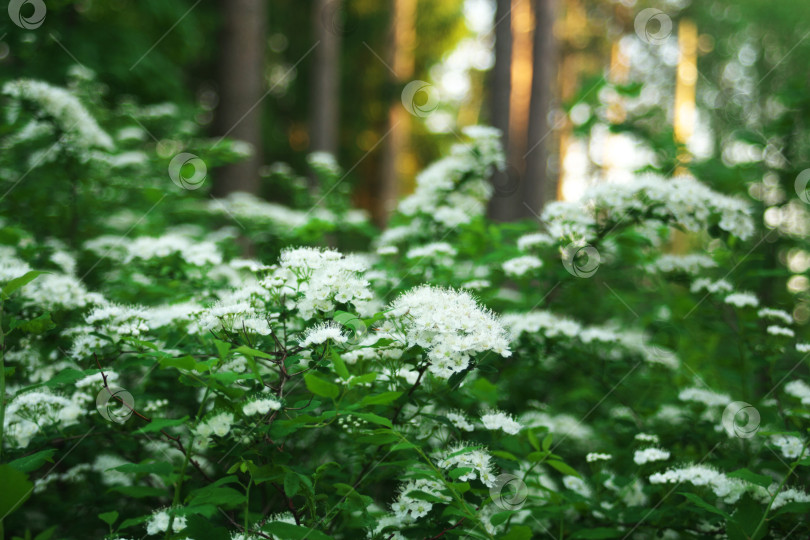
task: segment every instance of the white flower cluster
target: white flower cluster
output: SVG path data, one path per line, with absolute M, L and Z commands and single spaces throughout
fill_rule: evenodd
M 619 222 L 629 216 L 639 222 L 656 222 L 678 224 L 691 231 L 696 231 L 706 228 L 713 217 L 718 217 L 720 228 L 743 239 L 750 237 L 755 230 L 749 207 L 744 201 L 717 193 L 691 177 L 677 177 L 669 180 L 651 173 L 628 183 L 604 183 L 595 185 L 586 192 L 579 204 L 564 201 L 550 203 L 544 210 L 542 217 L 552 237 L 590 241 L 595 238 L 597 224 L 606 225 Z
M 21 79 L 6 83 L 3 87 L 2 93 L 8 95 L 17 100 L 33 102 L 45 114 L 53 118 L 61 131 L 67 134 L 68 140 L 63 143 L 64 148 L 77 147 L 84 150 L 96 147 L 111 151 L 114 147 L 113 140 L 105 131 L 101 129 L 93 117 L 75 96 L 66 89 L 52 86 L 44 82 L 33 80 Z M 18 105 L 9 109 L 8 114 L 13 115 L 17 113 Z
M 257 414 L 266 415 L 271 410 L 279 410 L 282 405 L 277 399 L 270 397 L 261 397 L 248 401 L 243 407 L 243 413 L 249 416 Z
M 659 364 L 674 370 L 681 364 L 674 352 L 659 346 L 651 346 L 647 337 L 641 332 L 605 326 L 584 326 L 575 320 L 549 312 L 537 310 L 526 313 L 507 313 L 502 318 L 504 325 L 509 329 L 511 342 L 515 342 L 525 335 L 531 339 L 545 338 L 550 339 L 563 338 L 586 345 L 594 343 L 600 345 L 600 353 L 606 353 L 609 358 L 620 358 L 619 352 L 641 355 L 648 363 Z
M 445 242 L 435 242 L 420 246 L 414 247 L 409 250 L 406 255 L 406 258 L 411 259 L 434 259 L 438 261 L 451 261 L 451 258 L 456 256 L 457 252 L 451 245 Z
M 450 412 L 445 415 L 450 422 L 457 428 L 461 430 L 470 432 L 474 430 L 474 427 L 472 423 L 470 423 L 466 416 L 460 412 Z
M 667 460 L 670 456 L 670 452 L 668 451 L 656 448 L 645 448 L 647 449 L 635 450 L 633 460 L 637 465 L 641 465 L 652 462 Z
M 174 515 L 173 521 L 168 510 L 162 509 L 153 513 L 153 514 L 147 522 L 147 535 L 155 535 L 166 532 L 168 530 L 170 521 L 171 521 L 171 527 L 173 532 L 179 532 L 186 528 L 186 517 L 184 516 Z
M 230 431 L 234 420 L 234 415 L 229 412 L 222 412 L 209 417 L 204 421 L 199 423 L 196 429 L 197 435 L 206 439 L 212 435 L 223 437 L 227 435 Z
M 542 267 L 543 263 L 540 259 L 532 255 L 526 255 L 505 261 L 502 265 L 504 272 L 511 277 L 521 277 L 531 271 Z
M 541 233 L 531 233 L 521 236 L 517 241 L 517 246 L 520 251 L 527 251 L 531 248 L 538 246 L 548 246 L 556 244 L 556 240 L 548 234 L 540 232 Z
M 326 322 L 311 328 L 307 329 L 303 337 L 300 341 L 300 347 L 307 347 L 322 344 L 329 340 L 338 343 L 345 343 L 348 339 L 342 332 L 342 328 L 337 323 L 331 322 Z
M 467 472 L 457 478 L 462 482 L 478 478 L 486 487 L 491 487 L 495 485 L 495 476 L 492 469 L 491 457 L 486 451 L 464 443 L 458 443 L 451 447 L 448 454 L 440 458 L 437 463 L 440 468 L 445 469 L 453 469 L 458 468 L 471 469 Z
M 679 400 L 683 401 L 701 403 L 709 407 L 719 407 L 728 405 L 731 401 L 730 396 L 718 393 L 705 389 L 692 387 L 681 390 L 678 396 Z
M 327 152 L 314 152 L 307 155 L 307 163 L 315 170 L 326 174 L 333 177 L 339 177 L 342 173 L 341 169 L 333 155 Z
M 78 423 L 80 417 L 86 414 L 86 410 L 82 409 L 76 401 L 51 393 L 48 389 L 31 391 L 18 394 L 12 398 L 6 406 L 4 422 L 4 432 L 8 440 L 13 440 L 19 448 L 26 448 L 33 437 L 52 426 L 62 429 L 71 425 Z
M 103 304 L 95 307 L 89 314 L 85 316 L 85 323 L 92 326 L 97 326 L 103 329 L 105 335 L 116 336 L 139 336 L 144 333 L 148 332 L 149 328 L 145 321 L 145 315 L 141 307 L 135 306 L 124 306 L 106 302 Z
M 511 416 L 501 411 L 492 411 L 481 416 L 481 420 L 485 428 L 491 430 L 501 430 L 508 434 L 515 434 L 519 433 L 523 426 Z
M 509 356 L 508 342 L 505 330 L 493 313 L 482 307 L 469 293 L 423 285 L 405 292 L 390 304 L 389 318 L 379 328 L 381 336 L 404 342 L 408 347 L 417 346 L 424 348 L 430 361 L 429 371 L 440 378 L 446 378 L 467 368 L 471 357 L 480 352 L 491 351 L 503 356 Z
M 786 393 L 800 400 L 803 405 L 810 405 L 810 385 L 801 380 L 795 380 L 786 384 L 784 388 Z
M 56 263 L 66 269 L 66 274 L 50 270 L 46 273 L 40 275 L 19 291 L 25 305 L 32 307 L 42 308 L 46 310 L 83 308 L 89 304 L 102 302 L 102 296 L 97 293 L 90 293 L 85 286 L 72 272 L 75 265 L 75 259 L 64 259 L 65 252 L 58 252 L 54 254 Z M 32 270 L 29 264 L 17 257 L 14 249 L 4 246 L 0 248 L 0 283 L 4 283 L 21 276 Z
M 714 294 L 724 292 L 731 292 L 733 288 L 732 284 L 723 279 L 715 281 L 707 278 L 699 278 L 694 281 L 690 287 L 690 291 L 693 293 L 697 293 L 704 290 L 711 294 Z
M 708 466 L 697 464 L 679 468 L 674 468 L 662 473 L 655 473 L 648 478 L 652 484 L 674 483 L 673 484 L 687 483 L 697 486 L 708 486 L 716 496 L 722 498 L 724 502 L 731 504 L 736 503 L 746 492 L 750 492 L 755 496 L 762 498 L 768 496 L 767 490 L 761 487 L 738 478 L 732 478 Z
M 588 453 L 586 456 L 586 462 L 591 463 L 601 461 L 607 461 L 612 459 L 614 457 L 610 454 L 604 453 Z
M 365 279 L 364 274 L 368 267 L 367 261 L 356 255 L 345 256 L 336 251 L 305 247 L 284 249 L 279 257 L 279 267 L 261 281 L 262 286 L 275 294 L 284 295 L 289 309 L 297 307 L 303 317 L 308 318 L 319 312 L 328 312 L 334 310 L 337 303 L 346 304 L 350 303 L 363 315 L 368 314 L 373 298 L 369 282 Z
M 493 191 L 488 179 L 494 167 L 503 168 L 504 159 L 500 143 L 500 132 L 493 128 L 474 126 L 463 129 L 464 134 L 471 138 L 471 142 L 453 145 L 450 154 L 426 167 L 416 178 L 416 187 L 414 193 L 400 202 L 397 210 L 406 216 L 417 217 L 415 230 L 403 231 L 405 235 L 421 232 L 422 224 L 434 223 L 446 228 L 453 228 L 470 222 L 473 218 L 484 214 L 487 201 Z M 394 243 L 394 238 L 389 236 L 381 239 L 381 244 Z
M 530 411 L 520 416 L 519 421 L 524 427 L 533 428 L 546 428 L 553 434 L 562 438 L 571 439 L 583 445 L 590 445 L 594 440 L 596 436 L 593 429 L 579 419 L 569 414 L 562 414 L 552 415 L 543 411 Z
M 287 235 L 297 228 L 305 226 L 314 220 L 318 220 L 330 223 L 337 223 L 337 216 L 327 208 L 317 207 L 308 212 L 293 209 L 280 204 L 265 201 L 254 195 L 243 192 L 234 192 L 225 197 L 212 200 L 207 203 L 207 208 L 209 212 L 263 228 L 279 236 Z M 361 210 L 352 209 L 341 215 L 340 223 L 351 224 L 360 224 L 368 221 L 368 214 Z
M 669 273 L 678 272 L 692 275 L 700 273 L 704 269 L 716 267 L 717 263 L 709 256 L 701 254 L 690 254 L 682 255 L 664 254 L 659 257 L 653 262 L 646 266 L 647 272 L 654 272 Z
M 796 459 L 801 455 L 804 449 L 804 441 L 796 436 L 790 435 L 776 435 L 771 437 L 771 442 L 778 447 L 784 457 L 788 459 Z
M 769 325 L 766 330 L 768 334 L 790 338 L 795 337 L 795 333 L 792 329 L 776 325 Z
M 217 265 L 222 263 L 223 257 L 216 244 L 210 241 L 199 241 L 186 234 L 174 233 L 170 233 L 157 237 L 142 236 L 131 240 L 124 240 L 120 237 L 114 236 L 101 236 L 85 243 L 85 249 L 103 257 L 107 257 L 113 254 L 122 258 L 125 263 L 135 260 L 144 260 L 163 259 L 177 254 L 184 261 L 195 266 Z
M 412 522 L 426 515 L 433 507 L 432 503 L 421 499 L 409 497 L 409 494 L 415 491 L 425 493 L 446 502 L 450 501 L 452 498 L 444 493 L 445 489 L 441 482 L 436 480 L 420 478 L 415 480 L 410 480 L 401 485 L 398 490 L 399 494 L 396 501 L 391 505 L 391 509 L 397 519 L 402 523 L 407 523 Z
M 725 297 L 724 302 L 728 304 L 733 305 L 739 308 L 748 307 L 759 307 L 759 301 L 754 293 L 746 292 L 735 292 Z
M 794 320 L 791 314 L 783 310 L 779 309 L 765 308 L 761 308 L 757 313 L 757 317 L 765 319 L 776 319 L 781 321 L 787 324 L 793 324 Z

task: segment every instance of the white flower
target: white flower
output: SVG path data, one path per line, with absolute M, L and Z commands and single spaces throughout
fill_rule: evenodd
M 652 484 L 674 483 L 672 484 L 689 483 L 695 486 L 709 486 L 717 497 L 721 497 L 724 502 L 731 504 L 736 503 L 746 491 L 759 495 L 769 496 L 768 492 L 763 488 L 737 478 L 732 478 L 708 466 L 696 464 L 680 468 L 672 469 L 662 473 L 655 473 L 648 478 Z
M 633 460 L 638 465 L 642 465 L 650 462 L 666 460 L 670 458 L 670 452 L 656 448 L 646 448 L 648 449 L 638 450 L 635 451 Z
M 168 529 L 170 517 L 168 513 L 164 510 L 154 513 L 147 523 L 147 535 L 155 535 L 164 532 Z
M 800 438 L 790 435 L 776 435 L 771 438 L 771 442 L 778 447 L 785 458 L 790 459 L 797 459 L 801 454 L 804 447 L 804 443 Z
M 527 255 L 505 261 L 502 266 L 506 274 L 515 277 L 520 277 L 531 271 L 542 267 L 543 263 L 539 258 L 531 255 Z
M 644 442 L 657 443 L 659 442 L 659 438 L 657 435 L 644 433 L 639 433 L 634 436 L 635 440 Z
M 273 398 L 260 398 L 248 402 L 243 408 L 243 413 L 248 416 L 256 414 L 266 415 L 271 410 L 279 410 L 281 407 L 281 403 Z
M 498 411 L 494 411 L 483 415 L 481 418 L 482 422 L 487 429 L 492 430 L 501 430 L 509 434 L 515 434 L 519 433 L 523 426 L 506 413 Z
M 406 258 L 411 259 L 439 259 L 443 260 L 443 257 L 454 257 L 458 252 L 449 244 L 445 242 L 435 242 L 428 244 L 412 248 L 406 253 Z
M 464 431 L 473 431 L 474 427 L 467 419 L 464 415 L 458 412 L 451 412 L 446 414 L 447 419 L 457 428 Z
M 810 405 L 810 387 L 803 380 L 795 380 L 786 384 L 784 388 L 786 393 L 801 400 L 802 404 L 806 405 Z
M 530 247 L 545 245 L 551 245 L 555 243 L 555 240 L 547 234 L 543 233 L 531 233 L 520 237 L 517 241 L 517 246 L 520 251 L 527 251 Z
M 503 356 L 510 356 L 505 330 L 493 313 L 480 306 L 469 293 L 423 285 L 407 291 L 390 304 L 387 320 L 380 326 L 378 334 L 381 338 L 388 338 L 405 343 L 408 347 L 417 346 L 424 348 L 430 361 L 429 371 L 440 378 L 448 378 L 453 374 L 465 370 L 469 365 L 471 357 L 478 353 L 490 350 Z
M 767 327 L 767 331 L 769 334 L 777 336 L 794 337 L 795 335 L 794 331 L 788 328 L 775 325 L 771 325 Z
M 64 145 L 68 147 L 73 145 L 86 150 L 94 147 L 109 150 L 114 148 L 112 138 L 100 128 L 96 121 L 78 99 L 66 89 L 52 86 L 44 82 L 33 80 L 21 79 L 7 83 L 3 86 L 2 93 L 17 99 L 33 102 L 47 115 L 53 118 L 61 130 L 65 132 L 69 143 Z
M 337 323 L 331 322 L 326 322 L 314 327 L 307 329 L 299 344 L 303 347 L 307 347 L 324 343 L 328 340 L 338 343 L 345 343 L 348 339 L 342 332 L 341 327 Z
M 591 488 L 580 478 L 575 476 L 565 475 L 562 480 L 564 486 L 568 489 L 586 498 L 590 498 L 592 494 Z
M 590 463 L 601 461 L 607 461 L 612 459 L 614 457 L 610 454 L 604 453 L 588 453 L 586 456 L 586 461 Z
M 229 412 L 219 413 L 205 422 L 210 428 L 213 434 L 222 437 L 226 436 L 229 432 L 234 418 L 232 413 Z
M 747 306 L 756 307 L 760 304 L 757 298 L 753 293 L 747 292 L 735 292 L 725 297 L 725 303 L 742 308 Z
M 694 254 L 680 255 L 664 254 L 646 267 L 647 271 L 668 273 L 671 272 L 681 272 L 689 274 L 697 274 L 703 269 L 716 267 L 717 263 L 710 257 L 702 254 Z
M 759 318 L 765 318 L 778 319 L 787 324 L 793 324 L 794 321 L 792 315 L 783 310 L 777 309 L 765 308 L 761 308 L 757 314 Z
M 801 353 L 809 353 L 810 351 L 810 343 L 797 343 L 796 346 L 796 350 Z
M 702 403 L 708 406 L 724 406 L 731 402 L 731 399 L 728 395 L 716 393 L 708 390 L 697 388 L 688 388 L 680 391 L 678 398 L 682 401 L 688 401 Z
M 437 463 L 439 467 L 444 469 L 459 468 L 468 468 L 473 470 L 459 477 L 458 480 L 463 482 L 469 480 L 474 480 L 477 476 L 483 484 L 489 487 L 495 486 L 495 478 L 492 470 L 491 457 L 485 450 L 476 448 L 464 443 L 458 443 L 451 447 L 445 456 L 439 459 Z

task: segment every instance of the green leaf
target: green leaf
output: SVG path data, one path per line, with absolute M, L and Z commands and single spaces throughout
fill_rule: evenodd
M 135 518 L 125 519 L 118 528 L 119 531 L 145 522 L 149 520 L 153 516 L 150 514 L 146 515 Z
M 473 469 L 469 467 L 459 467 L 449 472 L 448 476 L 454 480 L 469 473 L 473 471 Z
M 31 282 L 37 277 L 47 272 L 32 270 L 19 277 L 12 279 L 5 285 L 0 293 L 4 299 L 8 299 L 12 293 Z
M 390 420 L 381 416 L 371 413 L 365 413 L 351 412 L 350 414 L 361 419 L 374 424 L 381 425 L 385 426 L 389 428 L 394 428 Z
M 183 418 L 175 419 L 154 419 L 145 426 L 134 432 L 135 435 L 153 432 L 158 432 L 165 428 L 181 425 L 188 421 L 188 416 L 184 416 Z
M 549 451 L 553 440 L 553 433 L 549 432 L 542 442 L 542 450 L 545 451 Z
M 234 350 L 235 353 L 239 353 L 245 356 L 250 357 L 257 357 L 265 359 L 273 359 L 275 358 L 271 355 L 258 350 L 250 348 L 246 346 L 240 346 Z
M 505 451 L 495 450 L 497 451 L 491 451 L 490 454 L 494 456 L 513 461 L 519 461 L 517 457 L 510 453 Z
M 159 488 L 148 486 L 139 486 L 116 486 L 112 487 L 107 491 L 117 492 L 132 498 L 146 498 L 166 496 L 168 491 L 164 488 Z
M 541 450 L 540 449 L 539 443 L 537 439 L 537 438 L 532 429 L 528 429 L 527 431 L 527 435 L 530 445 L 537 451 Z
M 532 540 L 532 530 L 527 526 L 520 525 L 518 526 L 511 527 L 508 533 L 500 536 L 499 540 Z
M 516 513 L 513 511 L 502 511 L 504 512 L 499 512 L 492 515 L 490 522 L 493 526 L 497 526 L 507 521 L 512 514 Z
M 215 339 L 214 344 L 217 350 L 219 356 L 221 360 L 225 360 L 231 347 L 231 344 L 217 339 Z
M 35 535 L 34 540 L 50 540 L 57 528 L 57 526 L 54 526 L 47 529 L 36 536 Z
M 52 321 L 50 313 L 45 313 L 35 318 L 22 322 L 16 325 L 15 330 L 20 330 L 20 331 L 36 335 L 44 333 L 56 327 L 56 324 Z
M 731 520 L 731 516 L 729 514 L 705 501 L 699 496 L 695 494 L 686 492 L 677 493 L 681 495 L 697 506 L 712 513 L 722 516 L 727 519 Z
M 746 468 L 743 468 L 727 474 L 729 477 L 738 478 L 745 480 L 761 487 L 768 488 L 773 481 L 771 477 L 755 473 Z
M 141 463 L 128 463 L 113 468 L 111 469 L 126 473 L 143 474 L 155 474 L 162 477 L 169 477 L 173 471 L 173 465 L 167 462 L 143 462 Z
M 285 475 L 284 480 L 284 491 L 288 498 L 292 498 L 299 492 L 300 486 L 300 479 L 298 474 L 289 470 Z
M 549 460 L 545 462 L 547 464 L 565 475 L 569 475 L 573 476 L 580 477 L 579 473 L 568 465 L 561 461 L 553 460 Z
M 377 372 L 372 372 L 366 374 L 354 377 L 348 382 L 348 387 L 352 388 L 357 385 L 362 384 L 369 383 L 375 381 L 377 377 Z
M 600 539 L 617 538 L 625 534 L 625 532 L 614 528 L 596 527 L 596 528 L 580 530 L 572 534 L 571 538 L 580 539 Z
M 336 373 L 344 380 L 349 380 L 350 375 L 345 363 L 341 357 L 335 349 L 330 349 L 334 368 Z
M 215 526 L 210 519 L 205 518 L 199 515 L 189 515 L 187 518 L 187 527 L 183 529 L 182 536 L 186 538 L 193 538 L 196 540 L 228 540 L 232 538 L 228 531 L 223 527 Z
M 43 386 L 50 387 L 54 387 L 63 384 L 70 384 L 89 375 L 99 372 L 97 369 L 91 369 L 80 371 L 72 368 L 68 368 L 61 371 L 55 376 L 46 381 L 31 385 L 23 389 L 26 391 Z
M 189 356 L 184 356 L 179 358 L 175 358 L 171 357 L 160 360 L 160 364 L 162 368 L 170 368 L 172 367 L 187 370 L 193 370 L 195 366 L 195 361 L 193 357 Z
M 0 516 L 5 516 L 17 509 L 26 501 L 33 491 L 33 483 L 29 481 L 27 475 L 10 465 L 0 465 L 0 493 Z
M 304 375 L 306 387 L 314 394 L 323 397 L 327 397 L 331 399 L 337 398 L 339 394 L 339 387 L 332 383 L 319 378 L 312 373 L 307 373 Z
M 232 488 L 228 487 L 206 486 L 206 487 L 195 490 L 190 493 L 188 497 L 188 506 L 195 506 L 208 505 L 219 506 L 235 506 L 244 503 L 245 498 L 244 494 Z
M 56 451 L 56 449 L 46 449 L 30 455 L 19 458 L 10 462 L 9 465 L 20 471 L 25 473 L 34 471 L 40 467 L 46 462 L 53 462 L 52 456 Z
M 366 395 L 358 404 L 359 406 L 372 405 L 384 405 L 392 402 L 399 398 L 402 394 L 402 392 L 396 391 L 390 391 L 374 395 Z
M 312 540 L 333 540 L 331 537 L 317 530 L 291 524 L 280 522 L 273 522 L 267 524 L 263 529 L 281 540 L 301 540 L 305 538 Z
M 119 515 L 117 511 L 112 511 L 99 514 L 97 517 L 112 527 L 115 522 L 118 518 Z

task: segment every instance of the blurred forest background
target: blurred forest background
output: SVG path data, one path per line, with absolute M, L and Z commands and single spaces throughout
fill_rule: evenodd
M 119 113 L 135 103 L 153 108 L 155 121 L 138 120 L 167 162 L 181 148 L 172 137 L 177 128 L 160 122 L 160 107 L 175 108 L 213 141 L 223 136 L 251 144 L 251 158 L 211 170 L 210 196 L 245 191 L 294 207 L 302 188 L 275 174 L 279 161 L 304 171 L 307 155 L 318 150 L 333 153 L 347 172 L 332 188 L 369 212 L 377 226 L 383 227 L 398 198 L 412 191 L 414 175 L 459 139 L 461 127 L 482 123 L 502 129 L 508 164 L 505 172 L 496 174 L 490 216 L 501 222 L 535 218 L 547 200 L 576 199 L 590 183 L 629 180 L 635 172 L 651 170 L 667 175 L 690 172 L 720 192 L 745 194 L 754 200 L 765 228 L 779 233 L 763 235 L 766 257 L 740 261 L 758 268 L 754 275 L 784 278 L 749 284 L 769 304 L 795 295 L 800 299 L 793 314 L 800 323 L 809 320 L 808 271 L 806 192 L 789 198 L 810 158 L 810 97 L 808 81 L 810 3 L 751 0 L 671 1 L 601 0 L 313 0 L 304 2 L 249 0 L 48 0 L 46 26 L 26 32 L 4 17 L 0 27 L 0 79 L 27 77 L 64 85 L 79 66 L 95 71 L 99 85 L 93 89 L 100 104 Z M 199 150 L 208 165 L 218 165 L 217 157 Z M 34 10 L 31 1 L 20 8 Z

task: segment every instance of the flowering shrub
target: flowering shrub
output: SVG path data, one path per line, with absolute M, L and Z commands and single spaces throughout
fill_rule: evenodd
M 642 177 L 632 184 L 598 186 L 578 202 L 551 202 L 538 222 L 496 226 L 484 218 L 491 172 L 504 164 L 495 130 L 479 127 L 466 130 L 467 139 L 418 175 L 415 193 L 401 202 L 390 228 L 378 236 L 363 214 L 325 196 L 341 181 L 342 171 L 329 155 L 310 157 L 322 190 L 294 209 L 239 193 L 218 201 L 184 190 L 165 174 L 165 150 L 122 124 L 126 115 L 86 109 L 80 85 L 68 90 L 20 80 L 2 88 L 9 101 L 2 168 L 33 166 L 33 179 L 3 177 L 13 196 L 1 201 L 0 270 L 2 333 L 0 515 L 10 537 L 247 539 L 406 538 L 726 538 L 802 537 L 810 534 L 807 435 L 810 412 L 806 333 L 790 313 L 754 294 L 742 261 L 760 248 L 760 233 L 745 201 L 724 195 L 691 178 Z M 212 146 L 205 158 L 220 163 L 239 156 L 238 144 L 221 150 L 180 130 L 171 149 Z M 336 250 L 348 238 L 373 240 L 373 249 Z M 32 180 L 55 189 L 28 199 Z M 239 239 L 250 241 L 255 257 L 242 259 Z M 294 180 L 288 168 L 277 166 L 274 174 Z M 61 207 L 62 191 L 77 203 Z

